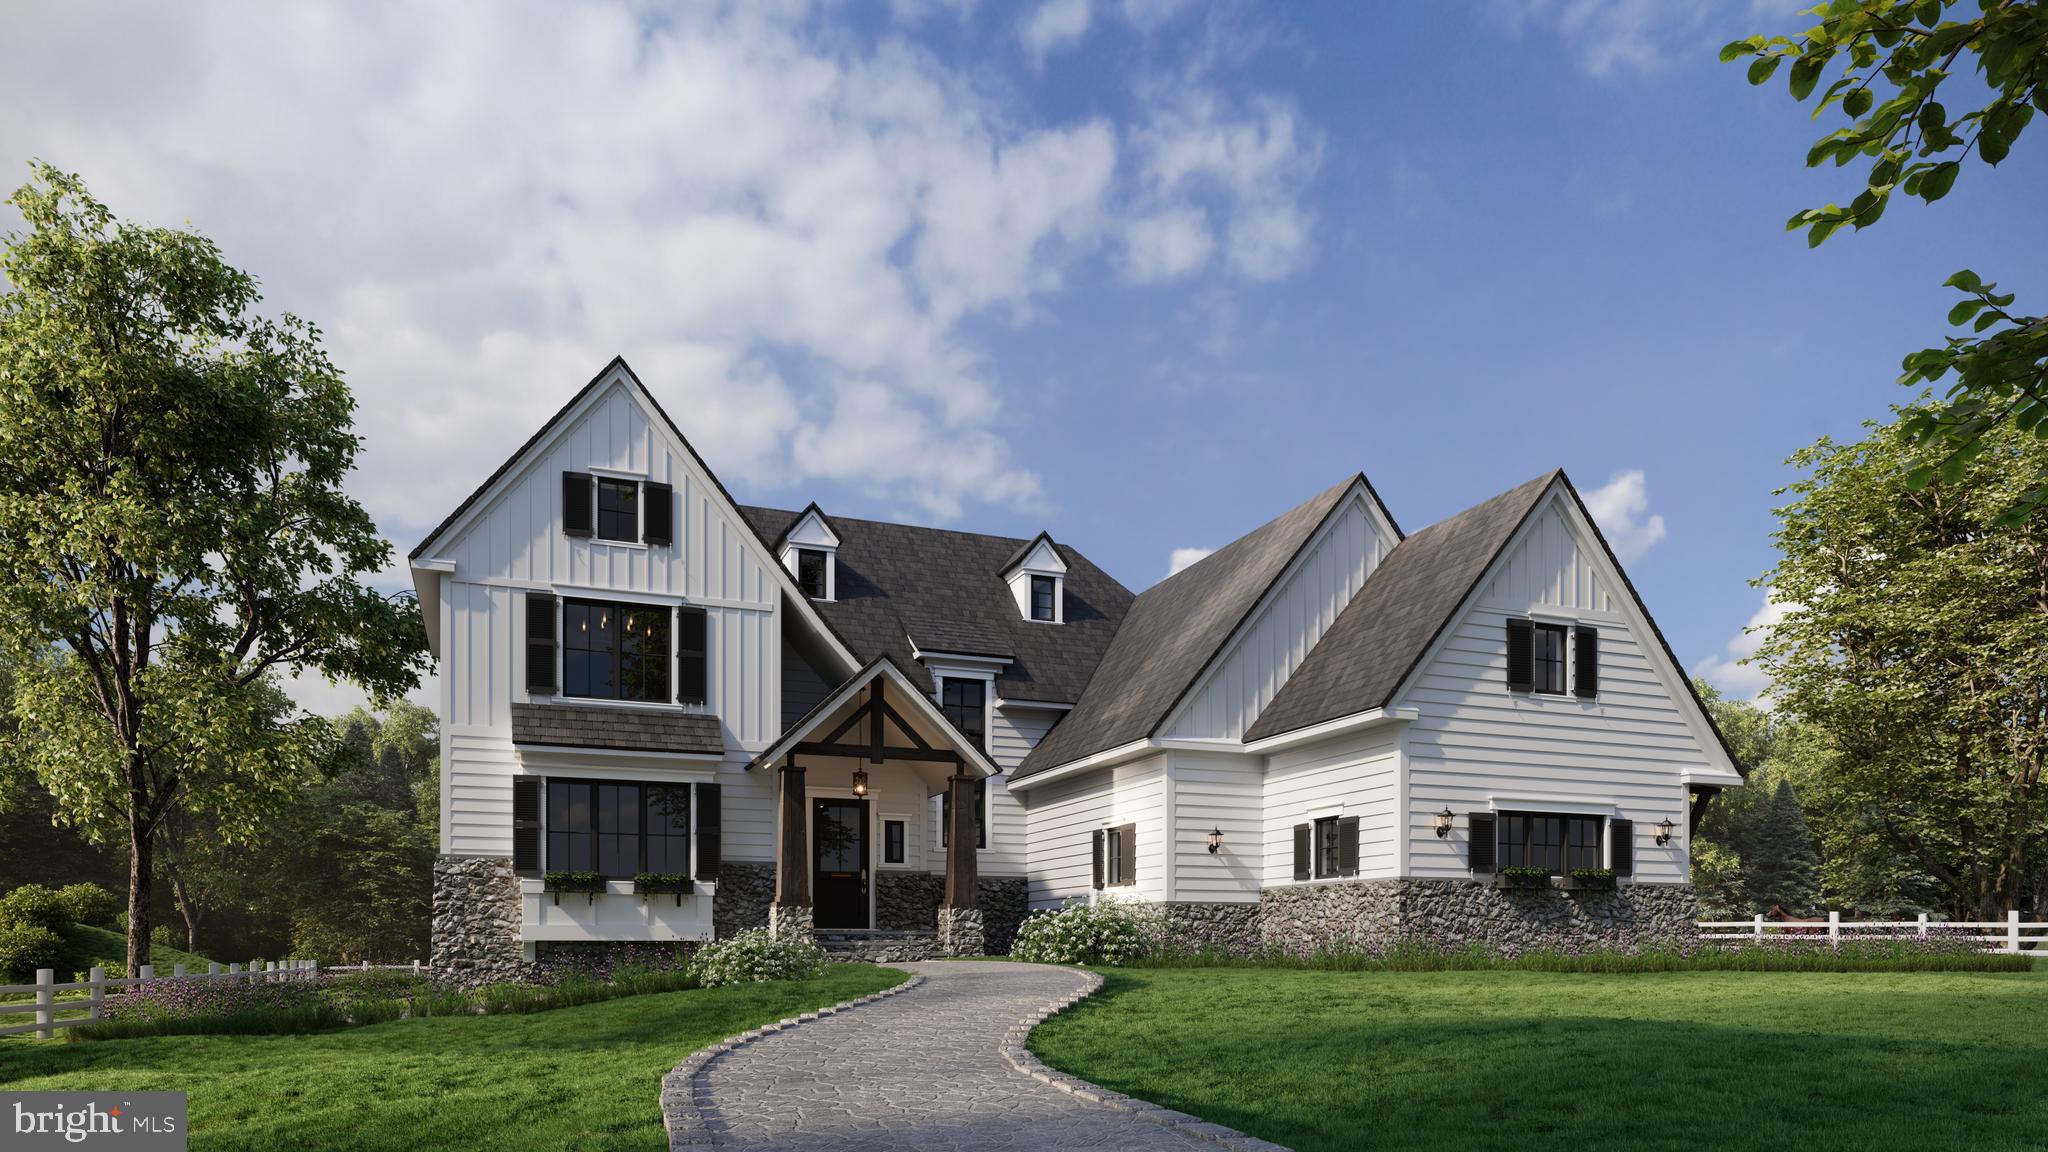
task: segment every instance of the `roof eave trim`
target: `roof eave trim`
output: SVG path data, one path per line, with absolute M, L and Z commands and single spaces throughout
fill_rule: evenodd
M 1013 777 L 1007 785 L 1010 791 L 1026 790 L 1036 786 L 1101 768 L 1123 764 L 1160 750 L 1157 740 L 1145 738 L 1096 753 L 1085 758 L 1052 767 L 1021 777 Z
M 1409 723 L 1420 718 L 1420 710 L 1412 707 L 1381 708 L 1377 707 L 1242 744 L 1242 751 L 1255 754 L 1271 754 L 1329 738 L 1384 726 Z
M 516 753 L 599 758 L 626 758 L 651 760 L 665 762 L 678 760 L 717 763 L 724 759 L 724 752 L 693 752 L 619 748 L 580 744 L 558 744 L 514 741 L 512 747 Z

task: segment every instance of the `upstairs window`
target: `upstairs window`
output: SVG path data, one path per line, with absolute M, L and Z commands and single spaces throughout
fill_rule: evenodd
M 1056 582 L 1054 577 L 1041 575 L 1031 575 L 1030 580 L 1030 597 L 1031 611 L 1030 618 L 1034 621 L 1051 622 L 1056 620 Z
M 564 603 L 563 653 L 563 692 L 565 696 L 650 702 L 670 701 L 670 611 L 665 608 L 567 599 Z
M 640 540 L 639 484 L 634 481 L 599 478 L 597 482 L 597 537 L 604 540 L 636 542 Z
M 1533 628 L 1533 690 L 1540 693 L 1561 694 L 1566 692 L 1566 652 L 1567 629 L 1564 625 L 1538 623 Z
M 1570 629 L 1564 624 L 1542 623 L 1524 619 L 1512 618 L 1507 621 L 1507 679 L 1510 689 L 1537 693 L 1561 695 L 1567 692 L 1567 641 Z M 1592 680 L 1582 683 L 1582 695 L 1592 695 Z M 1582 651 L 1589 646 L 1582 641 Z
M 980 749 L 987 750 L 986 716 L 987 682 L 979 679 L 960 679 L 948 678 L 942 680 L 941 709 L 947 718 Z
M 828 589 L 827 566 L 830 560 L 824 550 L 806 548 L 797 550 L 797 575 L 800 589 L 807 598 L 821 600 L 827 598 Z

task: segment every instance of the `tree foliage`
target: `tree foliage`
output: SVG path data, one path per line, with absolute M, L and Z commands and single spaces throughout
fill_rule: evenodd
M 391 549 L 341 483 L 354 464 L 353 399 L 308 323 L 258 316 L 255 280 L 228 265 L 203 235 L 118 221 L 75 177 L 41 164 L 12 199 L 28 229 L 8 236 L 1 266 L 11 287 L 0 299 L 0 641 L 16 654 L 14 710 L 26 765 L 56 799 L 62 818 L 94 837 L 126 836 L 130 863 L 129 964 L 147 959 L 155 844 L 161 824 L 177 808 L 207 813 L 229 840 L 246 841 L 333 737 L 325 723 L 280 711 L 272 677 L 303 670 L 397 694 L 416 685 L 426 644 L 416 608 L 381 597 L 364 580 L 387 565 Z
M 1952 910 L 1991 919 L 2048 890 L 2048 797 L 2041 784 L 2048 743 L 2048 518 L 1994 529 L 2029 479 L 2048 467 L 2048 441 L 2006 427 L 1986 430 L 1984 446 L 1954 477 L 1917 489 L 1910 481 L 1918 456 L 1912 433 L 1894 423 L 1851 445 L 1824 440 L 1792 457 L 1808 474 L 1788 489 L 1793 502 L 1778 510 L 1780 562 L 1766 578 L 1791 610 L 1767 635 L 1756 658 L 1774 679 L 1773 700 L 1826 737 L 1817 785 L 1802 792 L 1819 798 L 1830 862 L 1899 856 L 1937 883 Z

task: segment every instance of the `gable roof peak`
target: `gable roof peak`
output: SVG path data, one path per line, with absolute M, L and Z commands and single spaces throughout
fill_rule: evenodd
M 1045 547 L 1051 551 L 1055 562 L 1061 571 L 1065 571 L 1066 561 L 1060 556 L 1057 544 L 1047 530 L 1041 530 L 1012 553 L 998 571 L 999 575 L 1006 577 L 1016 570 L 1030 558 L 1042 542 Z

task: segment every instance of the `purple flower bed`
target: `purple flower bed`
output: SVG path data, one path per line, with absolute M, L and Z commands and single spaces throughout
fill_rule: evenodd
M 634 977 L 685 972 L 689 967 L 692 949 L 684 944 L 658 944 L 643 942 L 617 942 L 604 944 L 576 945 L 545 950 L 535 962 L 532 983 L 554 986 L 565 981 L 586 980 L 609 984 Z
M 125 992 L 106 998 L 102 1018 L 114 1021 L 145 1021 L 162 1019 L 235 1016 L 245 1014 L 302 1010 L 319 1002 L 325 978 L 293 974 L 271 982 L 153 979 L 131 987 Z

